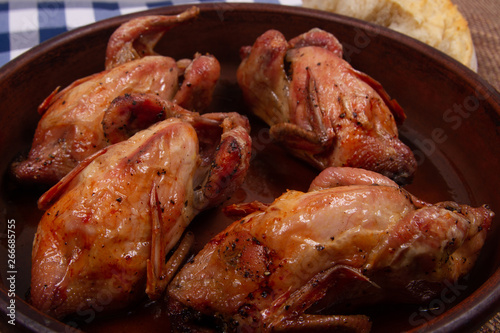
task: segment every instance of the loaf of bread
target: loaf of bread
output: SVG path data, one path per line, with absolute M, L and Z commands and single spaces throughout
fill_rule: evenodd
M 303 0 L 303 6 L 327 11 L 375 23 L 394 30 L 412 37 L 438 49 L 477 71 L 477 62 L 468 23 L 451 0 Z

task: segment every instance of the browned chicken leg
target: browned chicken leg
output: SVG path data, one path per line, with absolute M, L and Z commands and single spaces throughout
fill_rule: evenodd
M 381 174 L 352 168 L 331 168 L 322 172 L 312 184 L 309 192 L 288 191 L 269 205 L 259 204 L 245 204 L 245 211 L 254 206 L 254 212 L 232 224 L 214 238 L 188 263 L 183 267 L 168 288 L 172 309 L 186 316 L 186 307 L 195 313 L 217 318 L 231 331 L 276 331 L 342 328 L 362 332 L 370 330 L 371 323 L 367 316 L 319 315 L 304 312 L 311 307 L 340 307 L 344 304 L 368 304 L 381 301 L 402 302 L 427 302 L 437 295 L 449 282 L 453 283 L 471 270 L 483 245 L 494 214 L 486 207 L 474 208 L 452 202 L 444 202 L 432 205 L 419 200 Z M 243 211 L 236 207 L 228 206 L 229 210 Z
M 219 204 L 228 198 L 243 181 L 248 167 L 251 153 L 251 143 L 248 120 L 236 113 L 217 113 L 201 116 L 185 111 L 186 115 L 161 121 L 126 140 L 107 147 L 85 160 L 40 198 L 39 207 L 46 210 L 40 222 L 35 237 L 32 256 L 31 302 L 38 309 L 57 318 L 97 306 L 106 310 L 122 308 L 148 294 L 152 300 L 161 296 L 181 259 L 187 252 L 189 242 L 185 240 L 176 254 L 166 263 L 167 255 L 179 241 L 185 229 L 198 212 Z
M 259 37 L 252 47 L 242 47 L 241 52 L 242 61 L 237 72 L 237 78 L 245 99 L 252 111 L 269 125 L 272 137 L 286 147 L 290 152 L 321 170 L 331 166 L 343 166 L 358 167 L 379 172 L 402 184 L 410 182 L 416 167 L 416 161 L 410 149 L 399 140 L 396 123 L 404 120 L 405 114 L 397 102 L 390 99 L 379 83 L 365 74 L 355 70 L 342 58 L 342 46 L 334 36 L 319 29 L 314 29 L 287 42 L 283 34 L 275 30 L 269 30 Z
M 191 110 L 202 111 L 210 104 L 212 93 L 220 73 L 220 63 L 211 55 L 195 55 L 193 60 L 184 59 L 177 61 L 169 57 L 154 55 L 144 49 L 151 50 L 164 32 L 173 26 L 194 19 L 198 13 L 197 9 L 193 8 L 177 16 L 144 17 L 138 18 L 122 25 L 110 39 L 106 61 L 107 70 L 76 81 L 61 91 L 56 90 L 38 107 L 41 118 L 36 129 L 31 149 L 27 159 L 13 164 L 13 174 L 22 181 L 53 184 L 69 172 L 81 161 L 109 144 L 103 133 L 102 124 L 104 113 L 114 99 L 125 94 L 138 93 L 146 93 L 157 94 L 159 98 L 174 101 L 182 107 Z M 123 56 L 132 52 L 134 56 Z

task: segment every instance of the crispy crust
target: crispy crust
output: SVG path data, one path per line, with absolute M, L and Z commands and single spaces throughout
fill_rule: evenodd
M 477 71 L 477 62 L 468 23 L 451 0 L 351 0 L 347 1 L 339 0 L 303 0 L 303 6 L 333 12 L 339 14 L 353 17 L 378 24 L 408 35 L 438 49 L 454 58 L 472 69 Z

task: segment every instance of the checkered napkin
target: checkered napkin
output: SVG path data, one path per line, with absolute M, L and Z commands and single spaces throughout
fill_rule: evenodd
M 120 1 L 98 0 L 12 0 L 7 2 L 0 1 L 0 66 L 33 47 L 44 41 L 64 32 L 108 18 L 158 7 L 182 4 L 192 4 L 216 1 L 205 0 L 195 1 L 177 0 L 169 1 L 147 0 L 130 0 Z M 301 0 L 256 0 L 247 2 L 261 2 L 288 5 L 301 5 Z M 217 2 L 243 2 L 227 0 Z

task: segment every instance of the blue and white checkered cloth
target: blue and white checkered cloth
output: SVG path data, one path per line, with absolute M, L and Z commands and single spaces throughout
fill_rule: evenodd
M 166 1 L 156 0 L 128 0 L 120 1 L 98 0 L 12 0 L 6 2 L 0 0 L 0 66 L 1 66 L 26 51 L 44 41 L 64 32 L 108 18 L 158 7 L 192 3 L 215 2 L 208 0 L 193 1 L 179 0 Z M 287 5 L 301 5 L 301 0 L 273 0 L 235 1 L 227 0 L 221 2 L 260 2 Z

